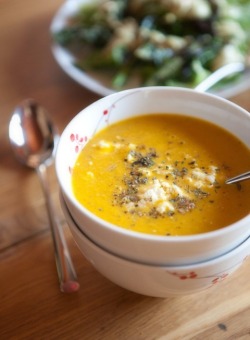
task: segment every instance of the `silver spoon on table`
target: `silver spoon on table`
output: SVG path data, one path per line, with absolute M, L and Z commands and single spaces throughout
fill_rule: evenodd
M 69 293 L 77 291 L 80 287 L 70 255 L 62 229 L 56 220 L 49 189 L 47 177 L 47 166 L 53 162 L 53 153 L 55 149 L 56 143 L 59 137 L 44 108 L 40 106 L 32 99 L 28 99 L 19 104 L 15 109 L 12 115 L 9 126 L 9 137 L 14 153 L 19 161 L 23 164 L 31 168 L 35 169 L 39 177 L 45 197 L 48 214 L 54 246 L 56 263 L 60 284 L 61 291 Z

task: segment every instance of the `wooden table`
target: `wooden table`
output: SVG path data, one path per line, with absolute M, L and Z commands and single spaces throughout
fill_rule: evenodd
M 183 297 L 162 299 L 141 296 L 120 288 L 101 276 L 79 252 L 65 222 L 64 228 L 81 285 L 80 292 L 70 295 L 64 294 L 59 291 L 50 231 L 41 188 L 35 173 L 18 164 L 14 158 L 8 142 L 8 124 L 11 113 L 17 103 L 28 96 L 34 98 L 46 107 L 61 131 L 76 113 L 99 97 L 80 86 L 63 73 L 53 58 L 50 47 L 49 25 L 53 16 L 64 0 L 0 0 L 0 170 L 0 310 L 0 339 L 168 339 L 250 339 L 250 279 L 249 260 L 232 276 L 213 289 L 198 294 Z M 49 172 L 53 199 L 59 218 L 64 222 L 58 198 L 58 188 L 53 167 Z M 231 99 L 250 111 L 250 90 Z

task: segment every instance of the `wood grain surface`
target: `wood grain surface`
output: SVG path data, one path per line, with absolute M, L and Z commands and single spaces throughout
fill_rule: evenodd
M 250 264 L 249 260 L 233 275 L 215 287 L 199 294 L 182 297 L 162 299 L 141 296 L 120 288 L 101 276 L 79 252 L 64 221 L 59 202 L 57 183 L 53 167 L 49 168 L 50 183 L 54 202 L 58 216 L 63 225 L 81 285 L 80 292 L 68 296 L 59 291 L 50 231 L 41 188 L 35 173 L 18 164 L 12 154 L 8 140 L 8 122 L 15 105 L 25 98 L 34 98 L 48 109 L 60 132 L 76 113 L 100 97 L 75 83 L 57 65 L 52 55 L 49 28 L 53 16 L 64 0 L 0 0 L 0 198 L 0 339 L 130 339 L 134 340 L 169 339 L 250 339 Z M 230 99 L 250 111 L 250 90 Z

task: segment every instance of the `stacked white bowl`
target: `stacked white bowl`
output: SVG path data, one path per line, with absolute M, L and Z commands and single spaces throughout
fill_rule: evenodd
M 225 99 L 187 89 L 164 87 L 150 87 L 129 90 L 110 95 L 94 103 L 80 112 L 68 125 L 61 136 L 56 155 L 56 171 L 62 195 L 62 206 L 73 236 L 80 249 L 89 261 L 107 278 L 121 286 L 135 292 L 151 296 L 164 297 L 193 293 L 216 284 L 238 268 L 250 253 L 250 214 L 231 225 L 211 232 L 189 236 L 157 236 L 131 231 L 111 224 L 94 215 L 79 203 L 73 193 L 71 181 L 71 171 L 81 150 L 92 136 L 107 125 L 134 116 L 159 113 L 165 114 L 174 113 L 196 117 L 212 122 L 228 130 L 250 148 L 250 116 L 248 112 Z

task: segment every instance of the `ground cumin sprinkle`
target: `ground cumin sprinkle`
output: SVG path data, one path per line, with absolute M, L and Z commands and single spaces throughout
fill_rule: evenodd
M 209 193 L 204 190 L 208 186 L 217 188 L 216 174 L 219 174 L 219 168 L 213 166 L 198 168 L 196 160 L 189 161 L 187 157 L 180 161 L 175 161 L 171 164 L 166 165 L 171 154 L 166 152 L 166 157 L 159 156 L 154 148 L 149 148 L 147 152 L 144 145 L 134 146 L 134 150 L 130 150 L 126 158 L 124 159 L 126 172 L 123 178 L 124 188 L 116 187 L 114 194 L 113 204 L 123 206 L 124 212 L 141 216 L 146 215 L 154 218 L 163 217 L 171 217 L 177 213 L 184 214 L 195 208 L 197 201 L 208 197 Z

